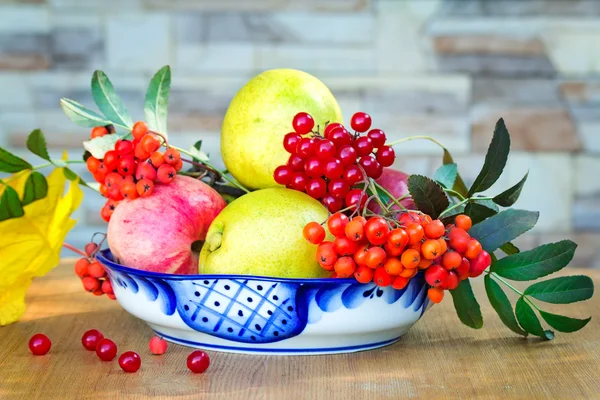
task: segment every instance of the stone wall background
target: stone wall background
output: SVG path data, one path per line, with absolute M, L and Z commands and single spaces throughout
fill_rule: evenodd
M 580 244 L 573 265 L 600 267 L 600 0 L 333 0 L 26 0 L 0 0 L 0 145 L 22 153 L 27 132 L 37 127 L 44 129 L 55 157 L 66 147 L 76 157 L 88 132 L 73 125 L 62 113 L 57 102 L 62 95 L 92 105 L 88 82 L 94 68 L 106 71 L 136 118 L 141 118 L 144 90 L 153 72 L 168 63 L 174 71 L 169 120 L 171 140 L 184 147 L 201 138 L 214 158 L 218 159 L 220 122 L 230 99 L 247 79 L 265 69 L 287 67 L 302 69 L 321 78 L 335 93 L 347 118 L 357 110 L 367 111 L 392 139 L 418 134 L 434 135 L 452 151 L 466 180 L 471 182 L 479 171 L 496 119 L 504 117 L 514 142 L 506 174 L 489 192 L 497 192 L 517 182 L 529 170 L 531 176 L 516 207 L 541 210 L 539 225 L 519 244 L 525 248 L 569 236 Z M 431 174 L 440 164 L 440 150 L 428 142 L 413 142 L 398 151 L 397 167 L 411 173 Z M 68 240 L 81 245 L 93 232 L 106 230 L 98 215 L 101 199 L 90 194 L 78 215 L 80 222 Z

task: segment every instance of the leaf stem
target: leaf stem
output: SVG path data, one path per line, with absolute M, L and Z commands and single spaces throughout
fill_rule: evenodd
M 461 194 L 458 192 L 451 189 L 442 188 L 447 193 L 451 194 L 457 197 L 462 201 L 463 200 L 465 200 L 465 197 Z
M 389 191 L 375 181 L 373 180 L 374 185 L 385 194 L 390 197 L 393 203 L 397 205 L 400 209 L 406 211 L 406 207 L 401 204 L 399 200 L 394 197 Z M 401 197 L 405 199 L 406 196 Z
M 469 201 L 468 197 L 467 199 L 463 199 L 463 200 L 457 203 L 443 211 L 438 217 L 438 219 L 442 218 L 443 216 L 444 215 Z
M 488 272 L 488 274 L 495 278 L 497 280 L 501 282 L 510 289 L 521 297 L 534 308 L 539 311 L 541 311 L 535 303 L 534 303 L 522 292 L 516 288 L 504 279 L 493 272 Z
M 76 253 L 84 257 L 88 258 L 88 255 L 84 252 L 65 242 L 64 244 L 63 242 L 63 247 Z
M 379 204 L 382 209 L 385 210 L 386 214 L 390 212 L 388 206 L 383 203 L 377 193 L 377 190 L 375 184 L 376 184 L 374 180 L 373 179 L 369 179 L 369 185 L 375 197 L 375 199 Z
M 445 149 L 445 147 L 442 143 L 431 137 L 426 135 L 418 135 L 414 136 L 411 136 L 386 144 L 386 146 L 392 146 L 405 142 L 418 139 L 423 139 L 431 141 L 435 143 L 444 149 Z

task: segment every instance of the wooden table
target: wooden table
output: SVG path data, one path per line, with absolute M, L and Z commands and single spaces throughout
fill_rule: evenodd
M 364 399 L 411 397 L 431 399 L 436 398 L 600 398 L 600 295 L 585 303 L 562 306 L 562 311 L 576 317 L 593 316 L 592 320 L 584 330 L 571 334 L 559 334 L 555 340 L 548 342 L 517 337 L 501 323 L 486 299 L 481 278 L 475 281 L 475 291 L 482 304 L 485 327 L 476 331 L 464 326 L 457 319 L 450 298 L 430 310 L 398 343 L 381 349 L 351 354 L 323 356 L 252 356 L 211 352 L 211 366 L 205 374 L 195 375 L 187 371 L 185 361 L 190 348 L 170 344 L 167 354 L 153 357 L 146 348 L 152 332 L 143 322 L 129 315 L 115 301 L 86 294 L 72 271 L 72 262 L 66 261 L 45 277 L 36 280 L 29 290 L 27 311 L 20 322 L 0 329 L 0 399 L 102 399 L 164 397 L 215 399 Z M 118 343 L 119 351 L 134 350 L 142 356 L 142 367 L 136 375 L 123 373 L 116 362 L 100 362 L 94 353 L 83 350 L 80 341 L 83 332 L 95 327 Z M 27 342 L 30 336 L 38 332 L 46 333 L 54 343 L 48 356 L 34 357 L 28 352 Z M 569 269 L 568 274 L 590 274 L 597 285 L 600 280 L 600 270 Z

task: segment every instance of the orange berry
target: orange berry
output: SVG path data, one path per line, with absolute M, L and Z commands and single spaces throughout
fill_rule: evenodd
M 86 165 L 89 172 L 93 174 L 97 173 L 102 163 L 99 160 L 92 156 L 90 156 L 86 161 Z
M 420 220 L 420 224 L 421 224 L 424 229 L 425 227 L 425 226 L 432 222 L 432 218 L 428 215 L 426 214 L 422 214 Z
M 108 130 L 103 126 L 96 126 L 98 127 L 94 127 L 91 132 L 90 137 L 92 139 L 99 137 L 105 136 L 105 135 L 109 134 Z
M 147 197 L 151 195 L 154 189 L 154 183 L 151 181 L 147 179 L 142 179 L 136 183 L 136 188 L 139 196 L 142 197 Z
M 456 227 L 460 228 L 466 231 L 470 229 L 472 225 L 472 221 L 470 217 L 466 215 L 462 214 L 457 216 L 456 215 L 455 222 Z
M 460 266 L 463 258 L 459 253 L 454 251 L 450 251 L 450 252 L 445 253 L 442 258 L 442 264 L 446 269 L 451 270 Z
M 443 255 L 447 250 L 447 243 L 445 239 L 444 238 L 441 238 L 437 239 L 437 240 L 440 245 L 440 248 L 439 255 Z
M 349 221 L 345 228 L 345 235 L 350 239 L 354 241 L 361 241 L 364 237 L 364 225 L 361 220 L 358 220 L 358 218 L 354 218 L 353 220 Z
M 409 278 L 413 278 L 411 277 L 415 276 L 418 271 L 418 268 L 405 268 L 399 275 L 399 276 Z
M 406 227 L 411 224 L 416 223 L 420 224 L 421 220 L 420 213 L 415 211 L 407 211 L 402 213 L 398 220 L 400 224 Z
M 165 184 L 168 184 L 174 180 L 176 176 L 177 172 L 173 166 L 166 164 L 162 164 L 157 170 L 157 178 L 158 182 Z
M 120 187 L 121 194 L 122 194 L 125 199 L 133 200 L 139 197 L 139 195 L 137 189 L 136 184 L 132 182 L 126 181 Z
M 100 289 L 100 283 L 98 279 L 90 276 L 85 276 L 87 277 L 82 278 L 82 283 L 84 287 L 85 290 L 89 292 L 93 292 Z
M 425 236 L 430 239 L 437 239 L 443 236 L 445 232 L 445 228 L 443 223 L 439 220 L 435 220 L 431 222 L 429 222 L 426 226 L 425 224 L 424 230 Z
M 334 239 L 334 247 L 337 253 L 342 256 L 352 256 L 358 250 L 359 246 L 358 242 L 353 241 L 345 236 L 339 236 Z
M 420 253 L 421 253 L 422 245 L 424 243 L 420 242 L 418 242 L 414 244 L 410 244 L 408 247 L 409 249 L 413 249 Z
M 369 219 L 365 225 L 365 235 L 371 244 L 376 245 L 382 245 L 387 242 L 387 238 L 389 231 L 389 227 L 387 223 L 383 218 L 379 217 L 374 217 Z
M 89 273 L 88 268 L 90 264 L 87 258 L 80 258 L 75 264 L 74 268 L 76 275 L 82 278 L 88 275 L 89 275 Z
M 342 213 L 335 213 L 328 219 L 327 224 L 330 233 L 335 236 L 342 236 L 346 233 L 344 230 L 349 221 L 348 217 Z
M 159 149 L 161 145 L 158 139 L 153 135 L 149 134 L 142 137 L 140 141 L 140 144 L 145 151 L 150 154 L 151 154 Z
M 389 257 L 385 262 L 383 267 L 389 275 L 396 276 L 400 274 L 404 269 L 404 268 L 401 262 L 398 258 L 394 257 Z
M 409 244 L 415 244 L 419 242 L 420 242 L 424 235 L 424 231 L 423 227 L 419 224 L 413 223 L 406 228 L 406 232 L 408 233 L 409 237 Z
M 358 221 L 364 226 L 365 224 L 366 226 L 367 221 L 364 217 L 360 216 L 356 216 L 358 217 L 354 217 L 353 220 Z
M 384 249 L 380 247 L 376 246 L 377 247 L 372 247 L 368 250 L 366 255 L 365 260 L 367 266 L 374 269 L 383 266 L 386 260 L 387 255 Z
M 173 165 L 173 167 L 174 167 L 176 171 L 180 171 L 182 169 L 183 165 L 183 161 L 180 159 L 179 159 L 176 164 Z
M 374 272 L 374 282 L 379 286 L 386 287 L 384 286 L 389 286 L 393 281 L 393 277 L 388 274 L 383 267 L 378 267 Z
M 141 121 L 137 121 L 134 125 L 132 131 L 133 136 L 135 140 L 140 140 L 147 134 L 149 130 L 147 125 L 145 122 Z
M 464 256 L 468 259 L 474 259 L 478 257 L 482 250 L 482 246 L 481 246 L 480 242 L 475 239 L 471 238 L 468 243 L 467 248 L 467 249 L 464 254 Z
M 105 184 L 101 184 L 99 188 L 99 190 L 100 194 L 104 197 L 108 197 L 108 190 L 109 190 L 107 185 Z M 106 180 L 105 181 L 106 183 Z
M 397 247 L 393 245 L 392 246 L 389 242 L 384 245 L 385 252 L 390 256 L 396 257 L 401 255 L 406 247 Z
M 324 241 L 319 244 L 316 254 L 316 259 L 322 267 L 328 270 L 333 270 L 334 265 L 337 260 L 338 256 L 334 249 L 333 242 L 329 241 Z
M 408 249 L 403 252 L 401 257 L 401 261 L 404 267 L 408 269 L 413 269 L 417 267 L 420 261 L 420 255 L 418 251 L 413 249 Z
M 356 270 L 354 274 L 355 277 L 357 281 L 364 284 L 364 283 L 368 283 L 372 281 L 374 276 L 374 270 L 370 268 L 365 265 L 359 265 Z
M 366 266 L 366 257 L 369 248 L 368 245 L 363 245 L 358 248 L 358 249 L 354 254 L 354 259 L 357 265 L 362 266 Z
M 312 244 L 320 244 L 325 238 L 326 234 L 324 229 L 319 223 L 315 222 L 309 222 L 303 229 L 303 235 L 306 240 Z
M 444 296 L 444 290 L 438 287 L 431 287 L 433 288 L 429 288 L 427 293 L 428 295 L 429 300 L 434 303 L 440 303 L 442 300 Z
M 168 164 L 173 165 L 177 164 L 177 161 L 181 159 L 179 151 L 171 147 L 170 147 L 165 151 L 164 156 L 164 161 Z
M 151 153 L 147 152 L 140 143 L 135 146 L 134 154 L 135 158 L 136 158 L 141 161 L 145 161 L 150 158 Z
M 156 151 L 152 153 L 147 161 L 150 164 L 155 168 L 157 168 L 164 164 L 164 155 L 161 151 Z
M 403 277 L 401 276 L 397 276 L 392 283 L 392 287 L 395 289 L 400 290 L 405 288 L 409 282 L 410 280 L 410 278 Z
M 354 260 L 350 257 L 345 256 L 339 258 L 334 265 L 335 272 L 336 272 L 339 278 L 346 278 L 351 276 L 354 274 L 356 267 Z
M 407 233 L 404 229 L 400 228 L 395 228 L 389 232 L 388 237 L 388 243 L 393 246 L 400 248 L 404 248 L 409 242 L 409 237 Z
M 439 242 L 435 239 L 429 239 L 424 242 L 421 247 L 421 253 L 425 259 L 432 260 L 436 258 L 440 255 L 440 246 Z
M 418 269 L 422 270 L 428 268 L 433 262 L 433 260 L 430 260 L 425 258 L 421 258 L 421 259 L 418 265 L 417 264 Z
M 104 277 L 106 273 L 103 267 L 99 262 L 95 261 L 91 263 L 90 263 L 88 267 L 88 269 L 89 275 L 95 278 L 99 278 Z

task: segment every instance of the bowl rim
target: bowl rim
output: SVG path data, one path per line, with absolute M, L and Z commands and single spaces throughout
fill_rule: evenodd
M 254 275 L 230 274 L 192 274 L 188 275 L 163 273 L 143 270 L 130 267 L 114 262 L 107 258 L 107 254 L 112 256 L 110 249 L 105 249 L 98 252 L 95 257 L 101 263 L 111 269 L 130 274 L 174 280 L 192 280 L 215 279 L 246 279 L 267 281 L 289 283 L 327 283 L 331 284 L 354 283 L 358 283 L 357 279 L 349 278 L 293 278 L 273 277 Z

